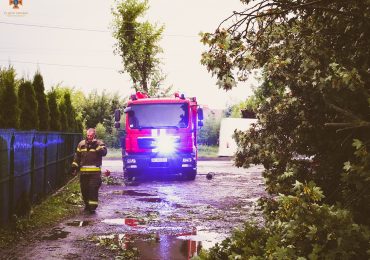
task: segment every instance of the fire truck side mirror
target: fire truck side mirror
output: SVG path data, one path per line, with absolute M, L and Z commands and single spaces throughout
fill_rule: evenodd
M 132 107 L 128 106 L 130 107 L 126 107 L 124 110 L 124 113 L 128 113 L 132 111 Z
M 120 122 L 115 122 L 114 127 L 117 129 L 121 128 L 120 127 Z
M 114 113 L 114 117 L 116 122 L 119 122 L 121 118 L 121 113 L 119 109 L 116 109 Z
M 198 127 L 201 127 L 199 128 L 203 127 L 204 123 L 203 125 L 203 121 L 198 121 Z
M 197 110 L 198 118 L 199 120 L 203 120 L 203 109 L 202 108 L 198 108 Z

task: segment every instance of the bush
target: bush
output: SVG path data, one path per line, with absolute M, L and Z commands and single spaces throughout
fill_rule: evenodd
M 269 212 L 265 227 L 259 227 L 255 224 L 246 222 L 243 230 L 236 230 L 233 235 L 214 247 L 209 252 L 203 251 L 197 259 L 370 259 L 370 249 L 369 245 L 370 233 L 367 227 L 356 224 L 353 220 L 350 211 L 319 203 L 324 196 L 320 188 L 316 187 L 313 182 L 306 184 L 296 182 L 294 189 L 295 195 L 279 195 L 276 200 L 264 200 L 264 206 L 276 210 Z

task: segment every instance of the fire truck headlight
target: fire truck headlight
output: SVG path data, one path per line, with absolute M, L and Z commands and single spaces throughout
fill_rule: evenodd
M 157 142 L 157 146 L 158 152 L 167 154 L 175 151 L 175 147 L 176 143 L 174 138 L 167 136 L 163 136 L 159 138 L 158 138 Z

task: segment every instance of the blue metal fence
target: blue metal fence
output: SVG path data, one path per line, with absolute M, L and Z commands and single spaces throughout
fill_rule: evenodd
M 36 203 L 49 194 L 55 191 L 64 184 L 67 180 L 75 148 L 83 136 L 80 134 L 62 133 L 52 132 L 18 131 L 5 129 L 0 129 L 0 226 L 8 223 L 12 215 L 22 215 L 27 213 L 32 203 Z

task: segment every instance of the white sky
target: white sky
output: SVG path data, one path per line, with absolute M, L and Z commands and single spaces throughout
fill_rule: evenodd
M 99 91 L 117 92 L 123 97 L 133 93 L 128 75 L 117 73 L 121 68 L 121 57 L 113 55 L 113 46 L 115 41 L 109 28 L 112 20 L 111 9 L 115 3 L 111 0 L 93 0 L 87 1 L 65 0 L 23 0 L 23 4 L 16 15 L 9 13 L 14 11 L 7 0 L 0 0 L 0 66 L 7 66 L 10 62 L 15 68 L 19 77 L 25 77 L 31 79 L 38 67 L 44 78 L 46 90 L 59 83 L 88 93 L 95 89 Z M 167 76 L 165 86 L 173 85 L 173 89 L 184 93 L 188 96 L 196 96 L 200 104 L 215 108 L 223 108 L 228 104 L 233 104 L 243 100 L 251 94 L 250 84 L 246 83 L 231 91 L 220 90 L 216 85 L 216 81 L 200 62 L 201 51 L 206 49 L 200 42 L 199 32 L 212 32 L 224 18 L 228 17 L 234 10 L 242 10 L 244 6 L 237 0 L 149 0 L 150 8 L 144 19 L 154 23 L 162 24 L 166 27 L 160 44 L 164 51 L 161 57 L 163 61 L 162 69 Z M 71 28 L 75 29 L 79 28 L 88 29 L 93 31 L 49 28 L 52 27 Z

